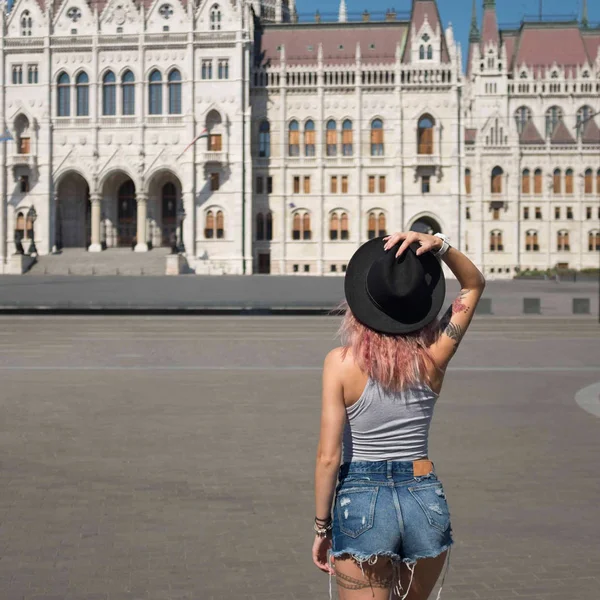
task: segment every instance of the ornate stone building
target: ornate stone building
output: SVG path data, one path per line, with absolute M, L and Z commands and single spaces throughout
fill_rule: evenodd
M 512 277 L 517 267 L 552 266 L 560 262 L 576 267 L 598 266 L 600 168 L 599 110 L 600 32 L 584 23 L 525 24 L 517 31 L 498 31 L 493 0 L 485 0 L 482 34 L 473 20 L 466 76 L 451 28 L 443 29 L 435 0 L 413 0 L 411 13 L 403 18 L 390 11 L 383 20 L 348 21 L 343 0 L 337 22 L 298 23 L 295 3 L 282 0 L 188 2 L 177 0 L 63 0 L 17 0 L 3 15 L 0 44 L 2 71 L 0 106 L 6 140 L 1 146 L 0 273 L 19 244 L 27 245 L 33 232 L 39 254 L 80 246 L 99 255 L 121 245 L 144 253 L 182 238 L 190 266 L 198 273 L 343 273 L 349 257 L 361 243 L 386 231 L 411 228 L 444 231 L 486 271 Z

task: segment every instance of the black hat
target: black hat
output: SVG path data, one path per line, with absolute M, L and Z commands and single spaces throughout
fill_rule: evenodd
M 363 244 L 353 255 L 348 265 L 345 277 L 345 295 L 350 309 L 357 319 L 366 326 L 381 333 L 392 334 L 401 334 L 416 331 L 434 320 L 440 311 L 445 297 L 445 278 L 439 261 L 430 251 L 417 256 L 418 243 L 411 244 L 399 258 L 395 257 L 401 242 L 386 251 L 384 237 L 377 237 Z

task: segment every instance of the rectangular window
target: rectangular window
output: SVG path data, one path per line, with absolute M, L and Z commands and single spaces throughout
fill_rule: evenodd
M 555 213 L 554 215 L 555 219 L 560 219 L 561 217 L 561 212 L 560 207 L 555 207 L 554 212 Z
M 566 218 L 572 220 L 573 218 L 573 208 L 571 207 L 567 207 L 566 209 L 567 213 Z
M 201 73 L 201 78 L 204 80 L 208 79 L 212 79 L 212 60 L 203 60 L 202 62 Z
M 310 176 L 304 176 L 303 183 L 303 192 L 306 194 L 310 194 L 311 191 L 310 186 Z
M 293 193 L 297 194 L 300 193 L 300 177 L 298 176 L 294 176 L 293 181 Z
M 305 264 L 304 267 L 304 272 L 310 272 L 310 266 L 309 264 Z
M 293 272 L 298 272 L 299 270 L 299 265 L 297 264 L 293 264 Z
M 37 65 L 28 65 L 28 74 L 27 72 L 28 77 L 27 78 L 28 84 L 37 84 L 38 82 L 38 69 Z
M 492 216 L 493 220 L 499 220 L 500 218 L 500 209 L 498 208 L 493 208 L 492 211 Z
M 465 172 L 465 191 L 468 196 L 472 193 L 472 186 L 471 173 L 469 169 L 468 168 Z
M 222 151 L 222 138 L 221 134 L 211 134 L 209 138 L 209 151 L 218 152 Z
M 20 186 L 20 191 L 21 193 L 25 193 L 29 192 L 29 177 L 26 175 L 22 175 L 19 180 Z
M 331 264 L 330 267 L 330 271 L 333 272 L 337 272 L 337 265 L 333 264 Z
M 370 175 L 368 178 L 368 193 L 375 193 L 375 176 Z
M 471 218 L 471 216 L 470 207 L 466 207 L 466 215 L 465 215 L 467 220 L 470 220 Z
M 337 152 L 337 129 L 326 129 L 326 156 L 336 156 Z
M 272 176 L 268 176 L 267 179 L 267 194 L 271 194 L 273 191 L 273 180 Z
M 341 191 L 344 195 L 348 193 L 348 176 L 344 175 L 341 178 Z
M 586 219 L 591 219 L 592 217 L 592 207 L 586 207 Z
M 220 181 L 219 174 L 220 173 L 214 173 L 214 172 L 210 174 L 210 181 L 211 191 L 215 191 L 219 190 Z
M 426 175 L 422 175 L 421 186 L 421 193 L 426 194 L 426 193 L 430 193 L 430 176 Z
M 353 133 L 352 129 L 342 129 L 342 144 L 343 156 L 352 156 L 353 152 Z
M 335 194 L 337 194 L 337 176 L 331 176 L 330 181 L 330 193 Z
M 528 170 L 527 170 L 522 173 L 521 185 L 522 189 L 522 194 L 530 194 L 530 175 Z
M 12 83 L 16 85 L 24 83 L 23 82 L 23 69 L 22 65 L 13 65 L 12 74 Z
M 27 138 L 23 137 L 19 139 L 19 143 L 18 152 L 20 154 L 30 154 L 30 138 Z
M 218 79 L 228 79 L 229 75 L 228 60 L 223 59 L 218 61 Z
M 379 193 L 385 193 L 386 191 L 386 180 L 385 176 L 379 176 Z
M 534 174 L 534 194 L 537 195 L 541 195 L 542 193 L 542 174 L 540 170 L 536 170 Z
M 262 194 L 264 190 L 263 189 L 263 177 L 259 176 L 257 177 L 256 178 L 256 193 L 258 194 Z
M 524 220 L 528 220 L 529 218 L 529 207 L 523 207 L 523 218 Z
M 539 220 L 543 219 L 542 218 L 542 212 L 541 207 L 535 207 L 535 218 Z

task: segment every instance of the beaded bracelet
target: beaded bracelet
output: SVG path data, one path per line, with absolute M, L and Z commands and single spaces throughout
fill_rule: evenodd
M 320 519 L 317 517 L 315 517 L 315 522 L 313 528 L 316 533 L 321 537 L 326 536 L 328 532 L 332 530 L 332 519 L 333 518 L 329 517 L 325 519 Z

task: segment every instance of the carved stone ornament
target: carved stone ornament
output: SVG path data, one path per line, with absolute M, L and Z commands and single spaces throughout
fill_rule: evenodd
M 69 8 L 67 12 L 67 17 L 75 23 L 79 21 L 80 20 L 82 15 L 81 11 L 78 7 L 72 6 L 74 7 Z
M 160 15 L 166 20 L 170 19 L 173 14 L 173 9 L 171 5 L 169 4 L 164 4 L 160 6 L 159 11 Z

